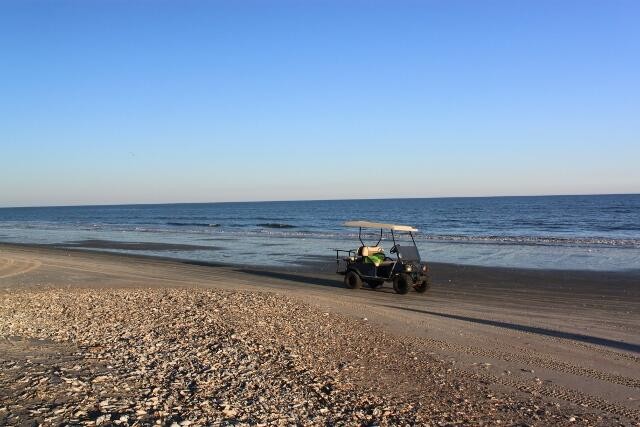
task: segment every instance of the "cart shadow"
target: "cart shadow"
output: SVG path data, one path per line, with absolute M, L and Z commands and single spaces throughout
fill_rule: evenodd
M 302 282 L 302 283 L 328 287 L 343 287 L 342 282 L 326 278 L 313 277 L 292 273 L 254 269 L 237 269 L 237 271 L 244 273 L 268 278 L 294 282 Z
M 464 321 L 503 328 L 540 335 L 571 340 L 633 352 L 640 353 L 640 345 L 631 343 L 598 337 L 575 333 L 565 332 L 544 328 L 499 321 L 436 312 L 389 305 L 384 305 L 384 307 L 397 309 L 420 313 L 446 318 Z
M 343 282 L 334 279 L 310 276 L 287 272 L 253 269 L 237 269 L 237 271 L 248 274 L 274 279 L 306 284 L 336 288 L 345 288 Z M 365 287 L 357 291 L 365 291 L 385 293 L 393 292 L 393 290 L 389 288 L 384 288 L 372 289 L 365 286 Z

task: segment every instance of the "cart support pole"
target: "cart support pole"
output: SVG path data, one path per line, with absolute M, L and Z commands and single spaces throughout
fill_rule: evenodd
M 376 246 L 376 247 L 380 245 L 382 238 L 383 232 L 382 228 L 380 232 L 380 237 L 378 241 L 375 246 Z

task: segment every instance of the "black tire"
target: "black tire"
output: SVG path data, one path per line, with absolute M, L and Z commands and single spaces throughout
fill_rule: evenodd
M 373 289 L 376 289 L 380 287 L 384 284 L 384 281 L 380 280 L 372 280 L 367 282 L 368 286 Z
M 352 271 L 348 271 L 345 276 L 344 281 L 346 287 L 350 289 L 356 289 L 361 288 L 362 284 L 362 281 L 360 277 L 356 272 Z
M 409 289 L 413 282 L 412 278 L 406 274 L 400 274 L 394 278 L 393 285 L 394 291 L 399 294 L 407 294 L 409 291 Z
M 425 293 L 431 286 L 430 278 L 428 276 L 427 278 L 421 282 L 417 283 L 414 287 L 415 291 L 419 293 Z

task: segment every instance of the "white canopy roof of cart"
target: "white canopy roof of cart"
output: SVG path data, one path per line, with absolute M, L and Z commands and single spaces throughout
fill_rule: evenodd
M 349 227 L 373 228 L 378 229 L 389 229 L 394 231 L 417 232 L 418 230 L 412 226 L 383 223 L 372 222 L 368 221 L 347 221 L 342 225 Z

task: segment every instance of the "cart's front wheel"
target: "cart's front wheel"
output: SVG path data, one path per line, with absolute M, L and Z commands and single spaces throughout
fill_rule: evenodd
M 426 277 L 422 282 L 420 282 L 414 286 L 414 289 L 419 293 L 423 293 L 425 292 L 431 287 L 430 278 Z
M 394 291 L 399 294 L 404 294 L 408 293 L 410 286 L 413 282 L 412 278 L 406 274 L 400 274 L 394 278 L 393 285 Z
M 361 288 L 362 284 L 362 281 L 358 274 L 353 271 L 348 271 L 345 276 L 344 281 L 346 287 L 350 289 L 356 289 Z

